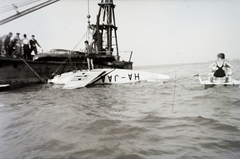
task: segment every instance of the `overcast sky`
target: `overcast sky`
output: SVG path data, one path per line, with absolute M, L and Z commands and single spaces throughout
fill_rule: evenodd
M 132 60 L 135 66 L 144 65 L 155 65 L 181 63 L 186 63 L 203 62 L 215 60 L 218 53 L 223 52 L 226 54 L 226 58 L 231 59 L 239 59 L 240 57 L 240 1 L 238 0 L 144 0 L 114 0 L 115 7 L 115 18 L 116 18 L 119 49 L 122 53 L 123 58 L 127 61 L 128 55 L 125 51 L 133 51 Z M 79 50 L 84 48 L 85 34 L 87 30 L 88 0 L 62 0 L 58 2 L 13 21 L 0 26 L 0 35 L 5 35 L 10 31 L 14 33 L 21 32 L 21 38 L 24 33 L 30 38 L 33 33 L 42 47 L 46 50 L 57 48 Z M 101 0 L 89 0 L 89 12 L 91 16 L 91 23 L 95 23 L 96 17 L 99 7 L 97 4 Z M 19 0 L 0 0 L 1 7 L 15 3 L 19 3 Z M 1 20 L 9 15 L 15 14 L 15 11 L 0 14 Z M 21 11 L 25 8 L 18 8 Z

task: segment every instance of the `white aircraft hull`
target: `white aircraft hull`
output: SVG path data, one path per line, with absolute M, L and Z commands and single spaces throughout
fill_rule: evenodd
M 50 83 L 61 85 L 63 85 L 64 90 L 65 89 L 74 89 L 84 87 L 87 85 L 92 84 L 117 84 L 132 83 L 141 82 L 139 81 L 156 82 L 165 81 L 170 79 L 170 77 L 166 75 L 141 71 L 132 70 L 120 69 L 93 69 L 95 70 L 87 71 L 85 70 L 81 71 L 79 70 L 75 72 L 69 72 L 58 75 L 48 81 Z

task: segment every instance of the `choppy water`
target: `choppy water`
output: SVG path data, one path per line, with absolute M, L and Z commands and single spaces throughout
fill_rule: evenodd
M 164 84 L 158 83 L 144 83 L 117 85 L 109 85 L 86 88 L 74 90 L 67 90 L 55 89 L 47 85 L 37 85 L 9 91 L 0 92 L 0 159 L 29 159 L 33 158 L 54 159 L 59 158 L 72 159 L 93 159 L 97 158 L 102 159 L 184 159 L 201 158 L 235 159 L 240 158 L 240 87 L 217 87 L 206 89 L 199 85 L 198 78 L 193 76 L 199 72 L 203 78 L 207 78 L 207 72 L 210 63 L 167 65 L 151 67 L 139 67 L 134 69 L 167 74 L 171 76 L 172 80 Z M 233 77 L 240 77 L 240 61 L 231 61 L 235 68 Z

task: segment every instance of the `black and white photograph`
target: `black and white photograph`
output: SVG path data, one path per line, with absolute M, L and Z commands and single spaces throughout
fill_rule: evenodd
M 240 0 L 235 0 L 0 0 L 0 159 L 240 159 L 240 154 L 240 31 Z

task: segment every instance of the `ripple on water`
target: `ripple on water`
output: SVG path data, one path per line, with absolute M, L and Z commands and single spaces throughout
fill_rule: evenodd
M 143 83 L 116 85 L 106 85 L 73 90 L 64 90 L 43 85 L 32 86 L 7 92 L 0 92 L 0 158 L 6 159 L 19 158 L 98 158 L 102 159 L 141 158 L 149 159 L 168 158 L 180 159 L 214 158 L 235 159 L 240 158 L 240 136 L 239 100 L 240 89 L 231 87 L 217 87 L 205 89 L 200 85 L 198 79 L 192 76 L 196 70 L 205 73 L 209 65 L 205 63 L 203 64 L 194 64 L 159 66 L 157 72 L 167 72 L 173 79 L 165 83 Z M 237 68 L 239 64 L 235 63 Z M 157 67 L 153 67 L 155 71 Z M 173 96 L 175 99 L 173 103 Z

